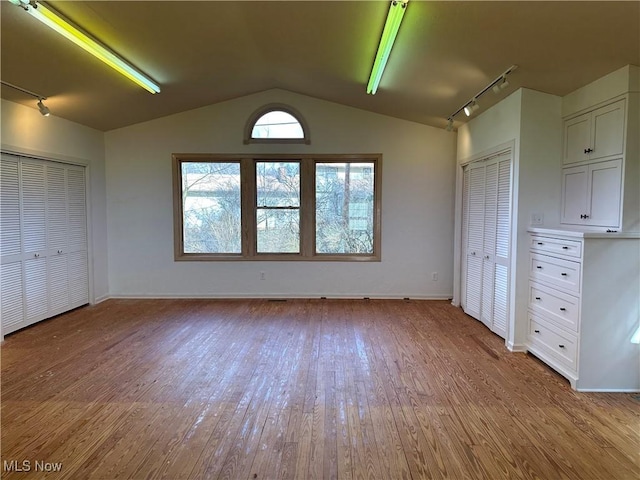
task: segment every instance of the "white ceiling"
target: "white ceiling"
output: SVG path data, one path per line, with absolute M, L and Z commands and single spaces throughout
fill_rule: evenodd
M 510 86 L 498 97 L 489 90 L 480 103 L 484 109 L 521 86 L 558 95 L 566 94 L 626 64 L 640 64 L 640 1 L 543 2 L 427 1 L 411 0 L 377 95 L 366 95 L 366 85 L 388 9 L 388 1 L 59 1 L 47 3 L 159 82 L 163 92 L 151 95 L 38 22 L 21 9 L 3 0 L 0 5 L 1 79 L 50 98 L 46 102 L 54 115 L 105 131 L 269 89 L 280 88 L 334 102 L 439 127 L 446 126 L 446 118 L 513 63 L 520 67 L 510 76 Z M 1 97 L 35 107 L 32 97 L 2 86 Z M 464 113 L 455 119 L 465 121 Z

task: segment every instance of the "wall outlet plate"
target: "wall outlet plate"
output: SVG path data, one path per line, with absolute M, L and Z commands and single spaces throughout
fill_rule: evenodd
M 531 215 L 531 219 L 530 223 L 532 226 L 536 225 L 538 226 L 543 225 L 544 221 L 544 215 L 541 213 L 532 213 Z

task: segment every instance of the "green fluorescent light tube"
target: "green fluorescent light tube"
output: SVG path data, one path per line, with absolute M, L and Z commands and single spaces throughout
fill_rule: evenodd
M 405 13 L 406 7 L 408 0 L 402 1 L 398 0 L 391 3 L 387 18 L 382 35 L 371 73 L 367 88 L 367 94 L 375 94 L 379 84 L 403 18 Z
M 40 21 L 66 38 L 101 60 L 118 72 L 151 93 L 160 93 L 160 87 L 154 82 L 122 59 L 94 40 L 51 9 L 40 3 L 36 3 L 37 7 L 27 6 L 27 12 Z M 19 0 L 11 1 L 14 3 L 19 2 Z

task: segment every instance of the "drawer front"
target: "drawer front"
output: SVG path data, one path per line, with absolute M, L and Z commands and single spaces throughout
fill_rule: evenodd
M 530 242 L 530 249 L 543 253 L 547 253 L 564 255 L 578 259 L 582 258 L 582 241 L 555 238 L 532 235 Z
M 528 341 L 544 351 L 559 362 L 575 371 L 577 368 L 577 337 L 555 328 L 534 315 L 529 315 L 529 322 Z
M 530 282 L 529 293 L 529 304 L 531 309 L 535 312 L 544 316 L 558 325 L 571 331 L 577 333 L 579 324 L 580 314 L 580 303 L 579 298 L 559 291 L 534 282 Z
M 580 293 L 580 286 L 581 264 L 578 262 L 570 261 L 535 253 L 531 253 L 530 262 L 530 277 L 534 280 L 559 287 L 568 292 L 576 293 Z

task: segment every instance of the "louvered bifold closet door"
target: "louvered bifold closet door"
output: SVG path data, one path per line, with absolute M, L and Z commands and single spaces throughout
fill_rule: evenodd
M 493 317 L 493 323 L 492 330 L 499 335 L 506 337 L 508 317 L 509 258 L 509 249 L 511 234 L 511 161 L 508 156 L 499 158 L 498 165 L 497 194 L 497 207 L 495 241 L 494 274 Z
M 494 274 L 495 273 L 494 260 L 496 241 L 498 177 L 498 164 L 494 162 L 486 164 L 485 173 L 484 207 L 483 244 L 482 259 L 483 263 L 482 272 L 482 286 L 481 321 L 490 328 L 492 328 L 493 320 Z
M 51 163 L 46 166 L 47 202 L 47 263 L 49 294 L 49 314 L 54 315 L 66 311 L 70 306 L 68 255 L 67 247 L 68 243 L 68 225 L 67 202 L 66 171 L 65 166 Z
M 0 315 L 3 332 L 13 331 L 24 325 L 24 298 L 22 268 L 22 252 L 21 229 L 19 173 L 19 159 L 13 155 L 2 154 L 0 162 L 0 290 L 1 297 L 0 304 Z
M 468 212 L 469 206 L 469 190 L 470 172 L 468 167 L 463 167 L 463 174 L 462 217 L 461 240 L 462 249 L 461 262 L 461 272 L 463 272 L 463 278 L 461 282 L 461 292 L 460 296 L 462 309 L 467 311 L 466 302 L 466 290 L 467 284 L 466 280 L 467 264 L 468 232 L 468 224 L 469 216 Z
M 85 169 L 81 167 L 75 167 L 69 166 L 67 170 L 68 231 L 68 263 L 70 275 L 69 286 L 70 308 L 74 308 L 89 303 L 88 278 L 87 226 L 86 203 L 86 192 Z
M 466 279 L 465 312 L 475 318 L 480 320 L 482 299 L 482 262 L 484 220 L 484 202 L 485 170 L 484 166 L 471 166 L 469 172 L 469 196 L 466 259 Z
M 48 297 L 46 226 L 46 178 L 45 165 L 41 162 L 21 160 L 22 213 L 23 227 L 24 272 L 26 311 L 26 323 L 29 324 L 46 318 L 49 312 Z

